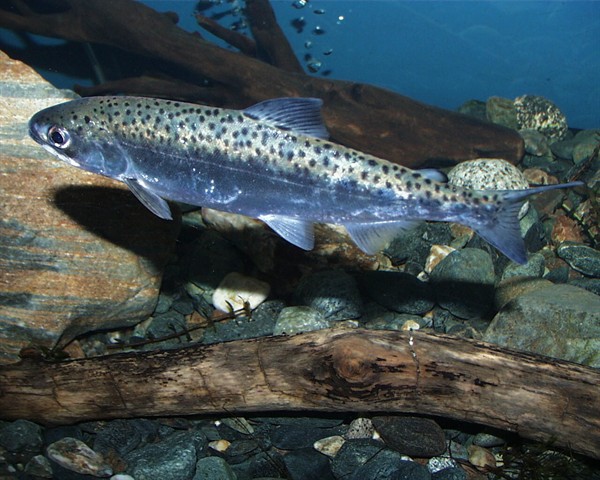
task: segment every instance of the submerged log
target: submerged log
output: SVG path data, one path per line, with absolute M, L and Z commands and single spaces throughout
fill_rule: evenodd
M 272 337 L 185 348 L 179 350 L 117 355 L 55 363 L 47 363 L 26 359 L 14 365 L 0 367 L 0 412 L 4 419 L 24 418 L 47 424 L 58 424 L 95 419 L 211 413 L 240 415 L 244 412 L 290 411 L 415 413 L 441 416 L 505 429 L 529 438 L 552 443 L 596 458 L 600 458 L 600 371 L 571 363 L 507 350 L 485 343 L 417 332 L 410 334 L 393 331 L 325 330 L 288 337 Z
M 250 0 L 247 10 L 258 49 L 273 65 L 244 54 L 218 47 L 196 35 L 182 30 L 174 23 L 172 15 L 161 14 L 140 3 L 128 0 L 45 0 L 43 11 L 34 10 L 40 3 L 30 0 L 11 0 L 18 13 L 0 9 L 0 27 L 76 41 L 107 45 L 173 65 L 176 69 L 197 80 L 199 85 L 206 80 L 220 89 L 219 96 L 207 94 L 206 103 L 214 104 L 215 97 L 226 100 L 218 106 L 241 108 L 268 98 L 289 96 L 320 97 L 325 101 L 323 112 L 332 140 L 403 165 L 415 167 L 438 161 L 453 163 L 480 157 L 502 158 L 515 163 L 523 157 L 523 142 L 518 133 L 513 130 L 421 103 L 387 90 L 364 84 L 313 77 L 298 72 L 299 68 L 279 31 L 259 25 L 258 17 L 269 20 L 271 26 L 275 20 L 263 12 L 271 11 L 267 0 Z M 186 101 L 185 91 L 174 90 L 172 94 Z M 119 83 L 119 92 L 128 93 L 126 85 Z M 200 102 L 198 91 L 193 91 L 193 101 Z M 139 94 L 139 81 L 133 86 Z M 105 93 L 107 89 L 101 86 L 99 92 Z

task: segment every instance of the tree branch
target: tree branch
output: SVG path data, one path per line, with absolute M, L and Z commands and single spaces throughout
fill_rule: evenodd
M 272 337 L 157 352 L 116 355 L 57 363 L 41 363 L 27 359 L 17 365 L 0 366 L 0 411 L 5 419 L 25 418 L 42 423 L 57 424 L 95 419 L 209 413 L 285 411 L 356 412 L 407 412 L 441 416 L 478 423 L 516 432 L 527 438 L 550 442 L 596 458 L 600 457 L 600 371 L 535 355 L 514 352 L 480 342 L 415 332 L 410 334 L 393 331 L 349 330 L 325 330 L 288 337 Z

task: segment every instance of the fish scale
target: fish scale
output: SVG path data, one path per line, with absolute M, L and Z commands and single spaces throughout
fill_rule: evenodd
M 90 97 L 51 107 L 35 114 L 30 121 L 30 135 L 47 150 L 71 165 L 124 182 L 144 205 L 161 218 L 170 219 L 171 215 L 166 199 L 246 215 L 263 220 L 285 239 L 306 250 L 314 246 L 313 222 L 343 224 L 357 245 L 367 253 L 375 253 L 400 232 L 423 220 L 459 222 L 472 228 L 516 262 L 523 263 L 527 258 L 517 219 L 517 211 L 528 196 L 548 190 L 578 185 L 579 182 L 515 191 L 478 191 L 448 185 L 436 171 L 415 171 L 330 141 L 320 113 L 322 103 L 319 99 L 288 98 L 268 100 L 243 110 L 231 110 L 174 101 L 139 97 Z

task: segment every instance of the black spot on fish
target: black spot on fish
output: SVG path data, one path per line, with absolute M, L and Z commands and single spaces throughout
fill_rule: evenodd
M 415 186 L 416 190 L 420 190 L 422 186 L 421 184 L 417 182 L 416 184 L 415 182 Z
M 200 123 L 201 122 L 205 122 L 205 118 L 202 114 L 199 118 Z
M 91 118 L 90 117 L 86 115 L 85 117 L 84 115 L 84 120 L 86 124 L 89 124 L 91 122 Z
M 315 154 L 320 155 L 322 152 L 322 148 L 318 146 L 315 146 L 314 149 Z
M 179 102 L 175 102 L 173 105 L 176 107 L 179 107 L 180 105 L 180 103 Z
M 173 119 L 174 118 L 174 114 L 173 113 L 169 113 L 168 116 L 169 119 Z
M 329 157 L 326 156 L 322 158 L 322 163 L 324 167 L 328 167 L 330 163 L 330 161 Z
M 248 129 L 247 127 L 243 127 L 241 130 L 241 134 L 245 136 L 248 134 Z
M 407 181 L 406 184 L 406 188 L 410 190 L 411 188 L 412 190 L 413 183 L 411 181 Z
M 165 131 L 168 135 L 170 133 L 171 129 L 170 125 L 165 125 Z
M 379 183 L 381 177 L 379 175 L 375 175 L 373 178 L 374 183 Z
M 251 148 L 252 144 L 253 143 L 249 140 L 246 140 L 245 145 L 247 148 Z
M 386 182 L 385 184 L 386 188 L 390 189 L 392 186 L 391 182 L 387 181 Z
M 291 161 L 294 157 L 294 152 L 291 150 L 289 150 L 286 156 L 288 161 Z M 314 162 L 314 160 L 311 160 L 311 162 Z M 310 165 L 313 166 L 315 165 Z
M 369 166 L 373 166 L 372 167 L 376 165 L 378 163 L 375 160 L 371 159 L 368 162 Z
M 79 117 L 75 114 L 76 115 L 73 115 L 72 119 L 75 120 L 79 119 L 77 118 Z
M 362 171 L 361 174 L 361 178 L 362 180 L 366 180 L 368 177 L 368 172 L 364 171 Z
M 240 132 L 237 130 L 235 130 L 232 134 L 233 138 L 236 139 L 240 136 Z
M 196 114 L 200 114 L 202 113 L 202 109 L 200 108 L 196 108 L 195 112 Z
M 306 156 L 306 155 L 305 151 L 301 150 L 298 153 L 299 157 L 301 158 L 305 158 Z
M 208 125 L 209 129 L 212 131 L 214 131 L 216 128 L 216 124 L 212 122 L 211 121 Z
M 382 167 L 382 171 L 384 174 L 388 174 L 389 170 L 389 167 L 387 165 L 383 165 Z
M 428 199 L 430 199 L 432 195 L 431 191 L 425 191 L 425 194 Z

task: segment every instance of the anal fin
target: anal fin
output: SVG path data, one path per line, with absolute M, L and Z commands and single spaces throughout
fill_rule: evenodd
M 421 222 L 413 220 L 403 220 L 401 221 L 395 221 L 375 223 L 349 223 L 344 225 L 350 236 L 359 248 L 367 254 L 372 255 L 380 251 L 392 240 L 401 233 L 417 226 Z

